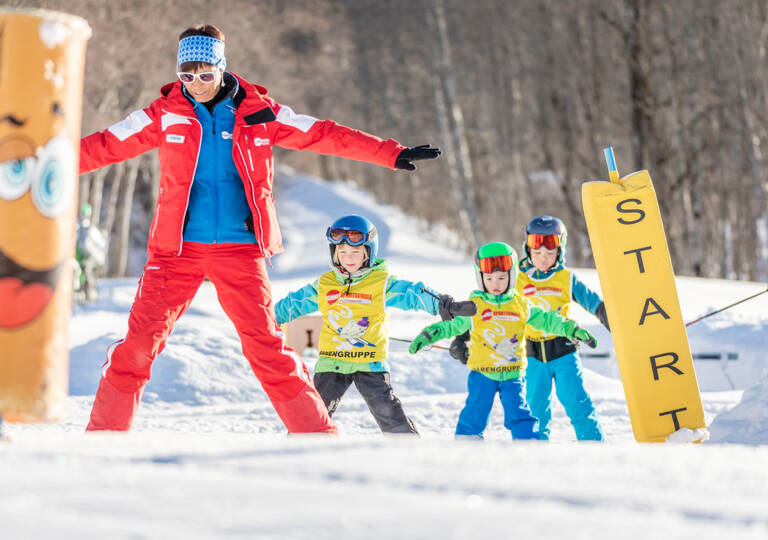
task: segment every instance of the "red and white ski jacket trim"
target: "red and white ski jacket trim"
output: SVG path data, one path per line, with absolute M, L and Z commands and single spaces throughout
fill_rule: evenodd
M 272 192 L 274 171 L 272 146 L 276 145 L 290 149 L 305 150 L 357 160 L 392 168 L 398 155 L 405 147 L 393 139 L 383 140 L 375 136 L 333 122 L 299 114 L 268 97 L 266 88 L 248 82 L 233 74 L 244 92 L 239 92 L 235 100 L 237 107 L 233 132 L 233 159 L 242 181 L 245 194 L 254 219 L 255 235 L 263 256 L 269 257 L 283 250 Z M 103 131 L 94 133 L 81 139 L 80 174 L 111 164 L 132 158 L 157 147 L 161 170 L 160 187 L 147 250 L 159 254 L 180 254 L 183 238 L 183 228 L 202 137 L 202 127 L 196 116 L 192 105 L 182 92 L 182 82 L 176 81 L 161 88 L 161 96 L 146 108 L 132 113 L 126 118 Z

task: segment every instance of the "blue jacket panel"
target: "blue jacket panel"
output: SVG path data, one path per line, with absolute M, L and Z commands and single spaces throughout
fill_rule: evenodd
M 572 272 L 572 295 L 575 301 L 591 313 L 594 314 L 598 307 L 603 301 L 601 297 L 595 292 L 590 289 Z
M 202 137 L 196 170 L 191 188 L 188 209 L 188 219 L 184 232 L 183 240 L 208 244 L 217 243 L 256 243 L 255 235 L 246 228 L 246 220 L 251 214 L 244 191 L 243 183 L 238 173 L 232 156 L 233 148 L 232 134 L 235 121 L 235 107 L 232 98 L 228 97 L 215 105 L 212 115 L 204 104 L 192 100 L 195 113 L 202 126 Z M 236 80 L 232 77 L 225 78 L 229 84 L 236 84 Z
M 317 294 L 318 280 L 295 291 L 289 293 L 275 304 L 275 311 L 277 323 L 282 324 L 289 322 L 299 317 L 319 311 L 318 310 L 318 298 Z
M 405 280 L 399 280 L 390 275 L 390 280 L 387 287 L 386 302 L 387 307 L 394 307 L 402 310 L 411 311 L 423 311 L 436 316 L 439 312 L 438 299 L 436 298 L 439 294 L 425 285 L 421 282 L 412 282 Z

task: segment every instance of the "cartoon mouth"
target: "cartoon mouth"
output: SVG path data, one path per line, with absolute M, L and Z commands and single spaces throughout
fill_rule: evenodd
M 52 297 L 64 265 L 63 261 L 51 269 L 40 271 L 33 271 L 15 262 L 0 250 L 0 328 L 15 328 L 23 325 L 35 319 L 47 305 Z

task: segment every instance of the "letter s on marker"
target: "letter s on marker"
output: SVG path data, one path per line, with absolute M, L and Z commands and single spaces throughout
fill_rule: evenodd
M 635 203 L 639 205 L 642 204 L 642 201 L 638 199 L 626 199 L 619 202 L 616 207 L 617 211 L 624 214 L 635 213 L 639 214 L 638 218 L 632 221 L 629 221 L 622 218 L 618 218 L 617 221 L 622 224 L 628 225 L 638 223 L 645 218 L 645 212 L 641 209 L 624 208 L 626 203 Z

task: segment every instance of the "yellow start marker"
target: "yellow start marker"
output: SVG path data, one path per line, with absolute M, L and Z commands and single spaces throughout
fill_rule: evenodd
M 605 152 L 611 181 L 586 182 L 582 186 L 582 200 L 585 217 L 605 304 L 635 439 L 640 442 L 664 442 L 672 433 L 687 427 L 694 432 L 705 425 L 701 400 L 674 279 L 674 274 L 655 192 L 649 173 L 643 170 L 620 179 L 613 157 L 612 149 L 606 147 Z
M 0 12 L 0 417 L 8 421 L 31 422 L 58 420 L 63 417 L 68 389 L 68 327 L 71 305 L 76 199 L 85 45 L 91 31 L 85 19 L 52 11 L 3 8 Z

